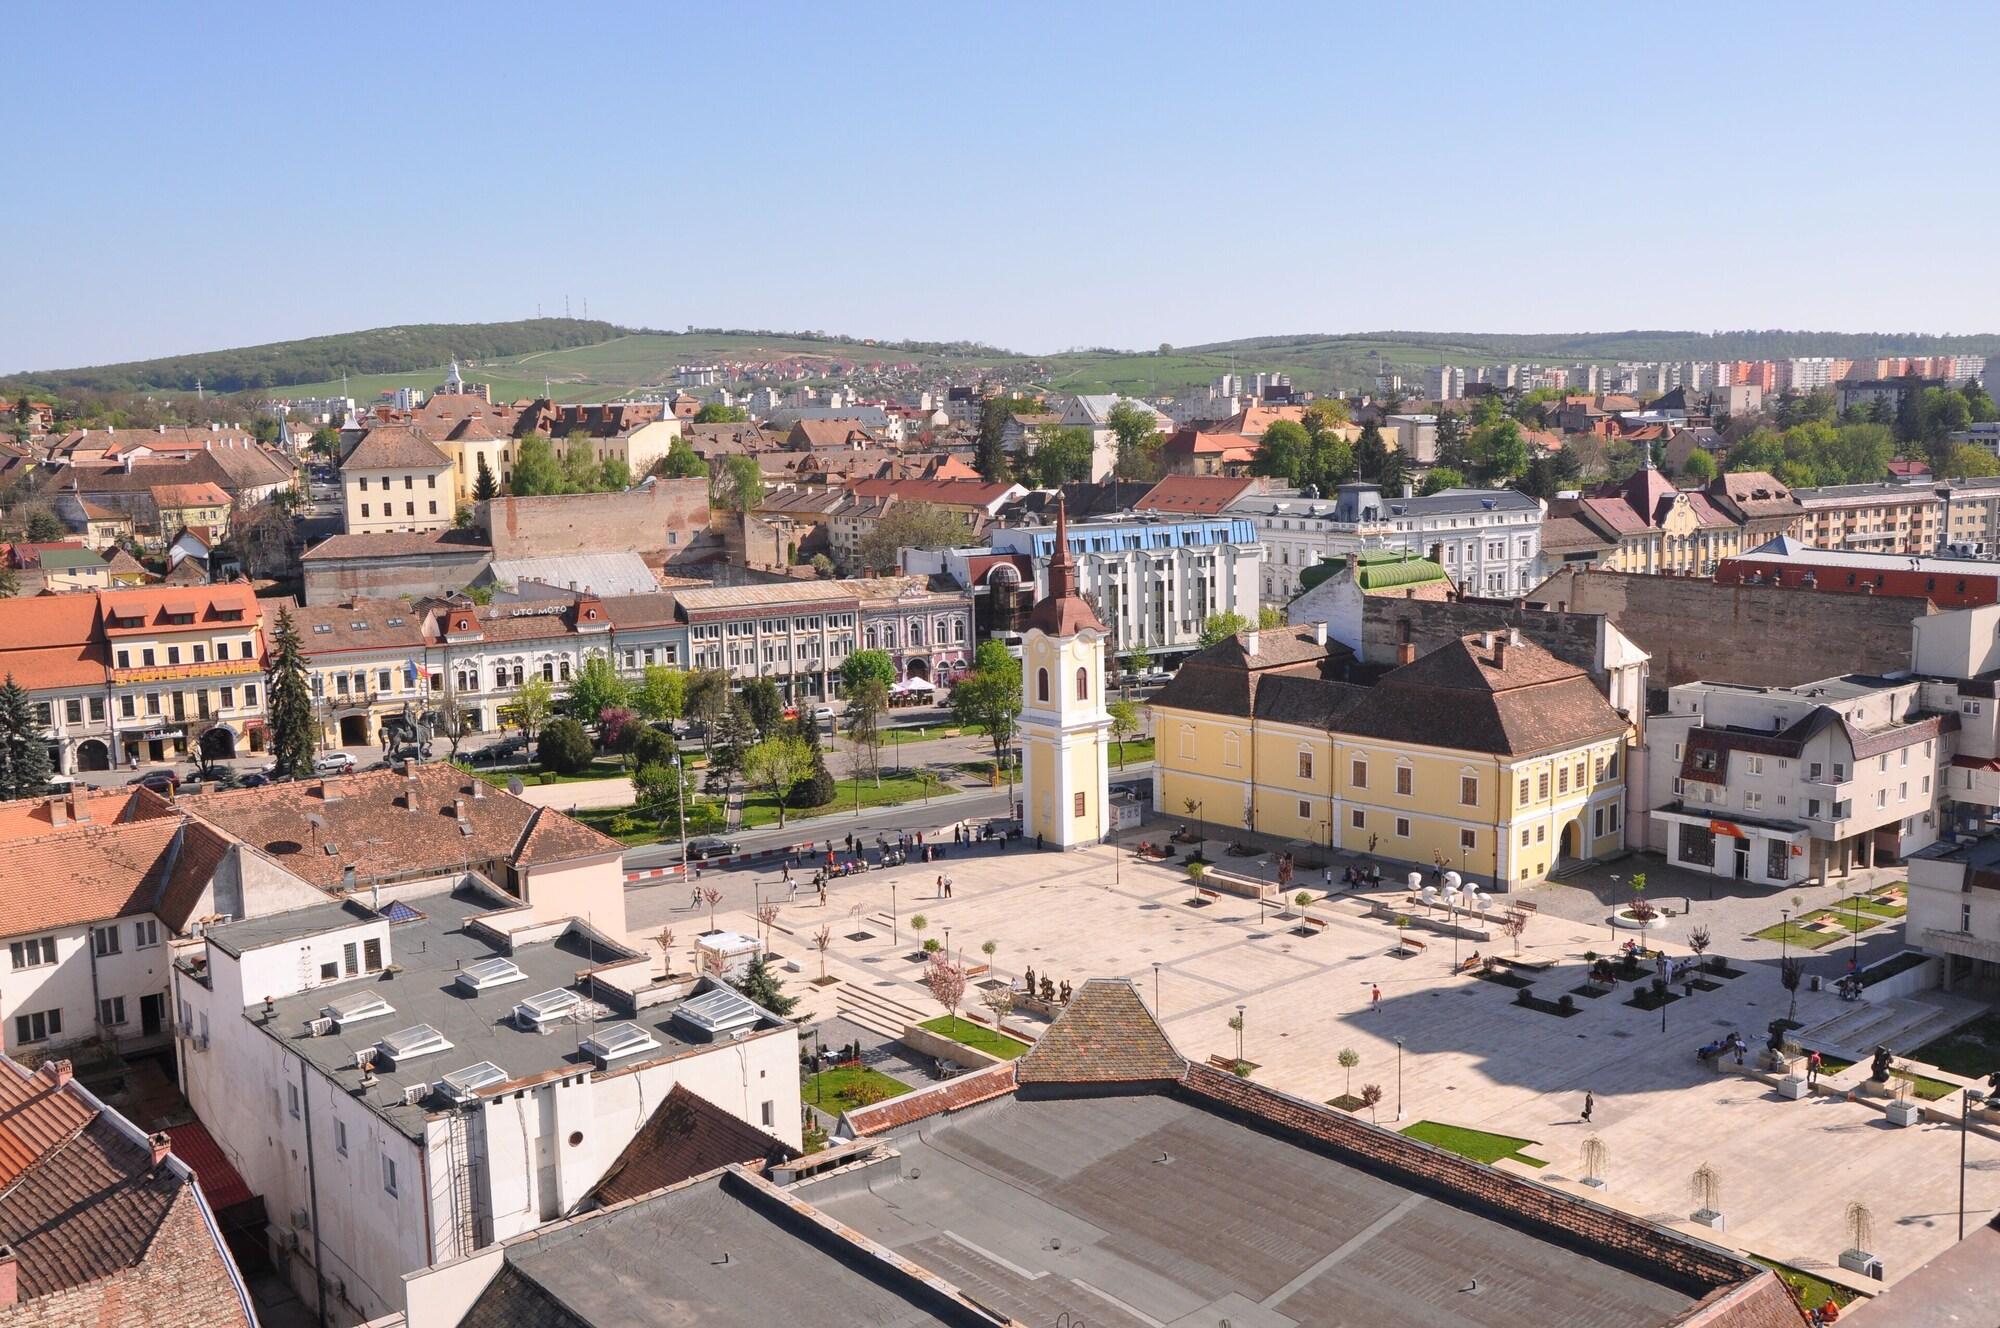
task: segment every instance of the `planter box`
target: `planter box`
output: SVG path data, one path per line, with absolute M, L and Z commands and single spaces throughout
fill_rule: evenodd
M 1691 1214 L 1689 1220 L 1699 1225 L 1718 1231 L 1723 1230 L 1725 1225 L 1723 1214 L 1714 1210 L 1702 1209 Z
M 1838 1264 L 1843 1270 L 1880 1281 L 1884 1275 L 1881 1259 L 1871 1253 L 1856 1249 L 1842 1250 L 1838 1257 Z
M 1934 955 L 1922 963 L 1864 986 L 1863 1000 L 1872 1002 L 1908 996 L 1937 987 L 1942 979 L 1942 962 Z M 1862 974 L 1865 982 L 1868 969 L 1863 969 Z
M 907 1047 L 922 1054 L 951 1061 L 969 1071 L 983 1069 L 1002 1063 L 1000 1059 L 914 1024 L 906 1025 L 899 1040 Z
M 1923 1109 L 1919 1102 L 1911 1099 L 1903 1099 L 1890 1102 L 1886 1110 L 1886 1116 L 1892 1124 L 1904 1127 L 1915 1125 L 1922 1119 Z
M 1579 1183 L 1600 1193 L 1607 1192 L 1608 1186 L 1604 1179 L 1593 1177 L 1584 1177 Z
M 1796 1100 L 1804 1098 L 1807 1094 L 1806 1080 L 1792 1073 L 1779 1080 L 1777 1088 L 1780 1095 L 1786 1098 Z

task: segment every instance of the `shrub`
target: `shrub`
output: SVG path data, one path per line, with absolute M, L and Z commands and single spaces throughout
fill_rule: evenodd
M 594 757 L 594 745 L 580 722 L 573 717 L 565 717 L 549 723 L 541 732 L 538 747 L 538 762 L 544 771 L 566 775 L 574 775 L 588 768 Z
M 1533 998 L 1531 994 L 1531 989 L 1527 987 L 1517 988 L 1516 1003 L 1525 1006 L 1529 1005 Z
M 1565 992 L 1558 998 L 1558 1008 L 1567 1013 L 1575 1008 L 1575 998 L 1569 993 Z

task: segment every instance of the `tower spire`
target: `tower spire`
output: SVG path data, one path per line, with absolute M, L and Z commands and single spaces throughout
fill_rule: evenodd
M 1075 565 L 1067 543 L 1066 501 L 1063 494 L 1058 489 L 1057 501 L 1055 546 L 1048 567 L 1049 598 L 1058 600 L 1072 597 L 1075 593 Z

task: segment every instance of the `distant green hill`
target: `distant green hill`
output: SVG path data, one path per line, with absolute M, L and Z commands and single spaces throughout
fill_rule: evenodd
M 274 389 L 298 384 L 335 382 L 344 373 L 355 376 L 426 370 L 433 386 L 447 359 L 474 361 L 591 345 L 619 335 L 620 330 L 610 323 L 579 319 L 547 318 L 488 324 L 434 324 L 399 326 L 150 360 L 74 369 L 23 373 L 7 380 L 5 387 L 60 393 L 66 391 L 194 391 L 198 382 L 207 391 L 221 393 Z
M 23 374 L 0 384 L 0 396 L 17 391 L 193 391 L 197 378 L 208 391 L 317 397 L 346 389 L 361 401 L 398 387 L 433 388 L 447 359 L 459 358 L 468 381 L 492 383 L 497 401 L 549 394 L 559 401 L 597 400 L 672 387 L 676 365 L 709 361 L 799 358 L 835 365 L 915 363 L 967 381 L 990 369 L 1012 381 L 1065 392 L 1177 393 L 1230 372 L 1285 372 L 1301 390 L 1365 387 L 1384 365 L 1412 373 L 1443 362 L 1464 367 L 1512 361 L 1552 363 L 1701 360 L 1954 353 L 2000 355 L 2000 335 L 1950 336 L 1769 330 L 1710 333 L 1652 330 L 1592 333 L 1504 334 L 1397 331 L 1266 336 L 1149 351 L 1081 350 L 1032 357 L 969 342 L 888 342 L 810 332 L 698 330 L 676 333 L 624 329 L 597 320 L 539 319 L 505 323 L 395 327 L 117 365 Z

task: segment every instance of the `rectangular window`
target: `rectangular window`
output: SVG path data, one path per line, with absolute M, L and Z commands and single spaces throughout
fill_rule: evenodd
M 1535 830 L 1535 840 L 1537 844 L 1546 842 L 1546 825 L 1538 825 Z
M 334 1136 L 336 1151 L 339 1155 L 344 1156 L 348 1155 L 348 1147 L 347 1128 L 344 1121 L 336 1118 L 334 1122 Z
M 150 919 L 143 919 L 133 923 L 135 949 L 151 948 L 159 944 L 159 927 L 157 921 Z
M 258 703 L 258 690 L 255 684 L 245 684 L 243 691 L 243 705 L 248 708 L 254 708 Z
M 1549 796 L 1550 774 L 1545 770 L 1538 773 L 1537 780 L 1537 799 L 1545 801 Z
M 1478 801 L 1478 780 L 1474 777 L 1461 777 L 1460 786 L 1460 800 L 1462 805 L 1475 806 Z
M 68 724 L 80 724 L 82 720 L 82 703 L 80 699 L 72 698 L 65 701 L 65 719 Z
M 1306 800 L 1302 799 L 1297 802 L 1298 815 L 1299 819 L 1303 821 L 1311 819 L 1311 803 Z
M 93 722 L 102 722 L 106 719 L 105 704 L 103 697 L 90 697 L 89 702 L 89 709 L 90 717 Z
M 55 938 L 50 935 L 12 942 L 10 946 L 11 968 L 16 971 L 48 965 L 56 962 Z
M 1073 814 L 1075 818 L 1082 818 L 1086 816 L 1086 794 L 1080 791 L 1074 794 L 1074 809 Z
M 101 957 L 121 953 L 122 949 L 119 930 L 116 924 L 92 928 L 92 942 L 94 954 Z
M 1460 849 L 1469 851 L 1476 848 L 1476 832 L 1468 828 L 1462 828 L 1459 834 Z
M 363 942 L 363 963 L 364 971 L 370 973 L 380 972 L 382 965 L 381 939 L 377 938 L 369 938 Z
M 370 506 L 367 502 L 360 505 L 360 516 L 365 519 L 370 517 Z
M 121 649 L 116 652 L 116 666 L 122 669 L 130 667 L 130 651 L 125 649 Z
M 344 971 L 347 976 L 355 976 L 359 973 L 358 948 L 356 943 L 351 942 L 343 944 L 343 959 Z
M 1395 821 L 1395 833 L 1397 837 L 1406 839 L 1410 837 L 1410 822 L 1408 818 L 1398 817 Z
M 325 982 L 337 981 L 340 975 L 338 962 L 332 961 L 320 963 L 319 970 L 320 981 Z
M 774 1100 L 764 1100 L 760 1106 L 760 1122 L 765 1129 L 775 1128 L 776 1105 Z
M 1530 783 L 1528 777 L 1523 777 L 1519 780 L 1517 801 L 1524 804 L 1530 799 Z
M 1351 827 L 1359 831 L 1365 828 L 1365 812 L 1360 809 L 1352 809 L 1351 814 Z
M 1361 760 L 1354 760 L 1351 765 L 1351 784 L 1357 788 L 1366 788 L 1368 781 L 1368 772 L 1366 763 Z
M 1313 774 L 1313 760 L 1312 753 L 1308 751 L 1300 751 L 1298 755 L 1298 774 L 1301 779 L 1311 779 Z
M 392 1196 L 398 1195 L 396 1163 L 393 1158 L 384 1155 L 382 1159 L 383 1187 L 386 1193 Z
M 301 1104 L 298 1084 L 292 1083 L 286 1084 L 288 1114 L 294 1119 L 299 1119 L 301 1114 Z
M 1530 832 L 1527 828 L 1523 828 L 1520 832 L 1520 846 L 1527 847 L 1530 841 Z
M 1557 794 L 1566 794 L 1569 790 L 1569 770 L 1566 765 L 1557 769 Z M 1713 759 L 1713 753 L 1697 753 L 1697 767 L 1701 768 L 1701 758 L 1708 757 L 1712 769 Z
M 60 1009 L 51 1009 L 16 1016 L 16 1041 L 20 1044 L 39 1043 L 60 1035 L 62 1026 Z
M 1407 766 L 1398 766 L 1396 770 L 1395 790 L 1398 795 L 1407 796 L 1411 795 L 1413 791 L 1413 769 Z

